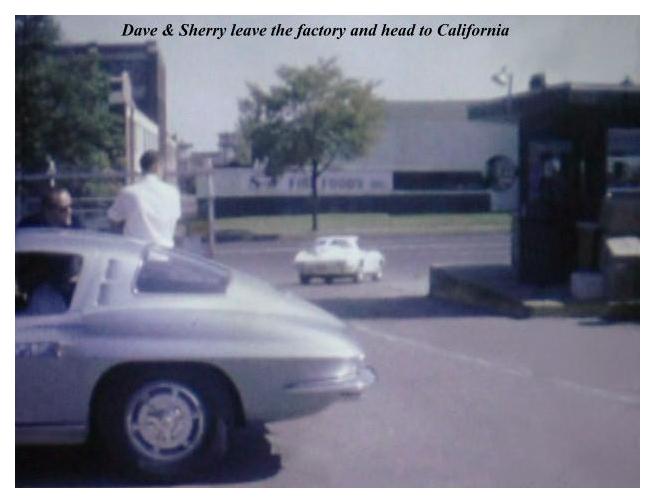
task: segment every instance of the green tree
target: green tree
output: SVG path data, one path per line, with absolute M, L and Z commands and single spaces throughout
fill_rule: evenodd
M 121 158 L 120 118 L 110 111 L 108 98 L 110 91 L 109 79 L 100 67 L 98 54 L 87 54 L 80 56 L 57 54 L 56 45 L 59 39 L 59 29 L 50 16 L 15 16 L 16 66 L 15 76 L 16 110 L 16 166 L 25 173 L 42 173 L 47 166 L 49 158 L 64 166 L 72 166 L 77 170 L 99 170 L 114 166 Z
M 240 125 L 242 134 L 250 143 L 253 159 L 264 163 L 268 175 L 277 176 L 290 169 L 311 169 L 312 230 L 318 230 L 318 181 L 321 174 L 333 167 L 338 160 L 349 160 L 363 154 L 374 139 L 376 130 L 383 113 L 382 103 L 373 93 L 375 84 L 370 82 L 364 83 L 344 76 L 333 58 L 304 68 L 282 66 L 276 72 L 282 84 L 273 86 L 267 91 L 253 84 L 248 84 L 250 96 L 240 102 Z

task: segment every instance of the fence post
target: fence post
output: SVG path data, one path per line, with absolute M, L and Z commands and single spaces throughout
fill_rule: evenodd
M 55 181 L 57 173 L 56 163 L 53 158 L 48 155 L 47 160 L 48 167 L 46 172 L 49 177 L 48 182 L 50 188 L 55 188 Z

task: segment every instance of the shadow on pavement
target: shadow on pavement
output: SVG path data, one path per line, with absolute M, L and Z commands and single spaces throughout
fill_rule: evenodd
M 85 446 L 38 446 L 16 447 L 16 487 L 135 487 L 147 485 L 117 475 L 100 460 L 94 458 L 91 450 Z M 226 485 L 261 480 L 274 476 L 281 468 L 280 456 L 272 454 L 271 444 L 266 437 L 268 431 L 264 424 L 252 424 L 235 432 L 230 452 L 217 471 L 216 475 L 200 480 L 194 480 L 192 485 Z
M 456 303 L 424 296 L 402 296 L 398 297 L 362 298 L 334 298 L 312 299 L 311 302 L 339 317 L 345 319 L 374 319 L 378 318 L 397 319 L 403 319 L 433 317 L 459 317 L 482 316 L 499 316 L 493 311 L 476 307 L 472 307 Z
M 279 472 L 282 466 L 280 456 L 272 453 L 272 446 L 266 437 L 268 430 L 264 424 L 258 423 L 249 425 L 245 428 L 236 431 L 229 454 L 222 464 L 220 472 L 212 479 L 198 483 L 199 485 L 214 484 L 232 484 L 260 480 L 272 477 Z

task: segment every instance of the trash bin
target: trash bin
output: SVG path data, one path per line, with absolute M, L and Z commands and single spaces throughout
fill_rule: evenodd
M 639 237 L 612 237 L 605 239 L 601 261 L 601 269 L 603 274 L 605 294 L 610 301 L 621 301 L 638 300 L 640 296 L 639 288 L 640 282 L 639 274 L 640 272 Z

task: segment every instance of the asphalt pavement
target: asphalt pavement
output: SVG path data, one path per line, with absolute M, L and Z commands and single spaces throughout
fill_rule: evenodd
M 372 366 L 376 368 L 380 380 L 360 400 L 338 403 L 314 416 L 265 425 L 252 425 L 237 434 L 232 450 L 220 473 L 200 485 L 243 487 L 629 487 L 639 486 L 639 324 L 611 323 L 589 318 L 537 318 L 517 320 L 428 298 L 428 267 L 435 262 L 444 265 L 510 262 L 508 234 L 465 234 L 461 235 L 362 236 L 361 247 L 381 249 L 387 259 L 383 281 L 355 284 L 347 280 L 301 286 L 291 264 L 294 255 L 305 242 L 298 239 L 219 243 L 218 260 L 307 298 L 350 323 Z M 16 484 L 22 486 L 111 486 L 125 484 L 104 473 L 82 448 L 17 448 Z

